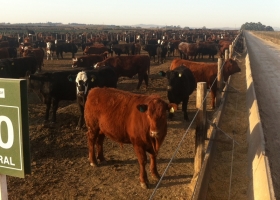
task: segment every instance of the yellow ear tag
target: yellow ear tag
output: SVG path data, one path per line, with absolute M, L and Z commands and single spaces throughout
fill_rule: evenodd
M 10 63 L 13 65 L 14 65 L 14 62 Z
M 183 74 L 179 73 L 179 77 L 183 76 L 181 75 Z
M 173 107 L 171 107 L 170 112 L 170 113 L 174 113 L 174 111 Z
M 92 77 L 91 82 L 94 82 L 94 78 L 93 79 Z

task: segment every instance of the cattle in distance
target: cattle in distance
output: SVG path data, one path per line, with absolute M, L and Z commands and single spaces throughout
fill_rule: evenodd
M 173 110 L 177 110 L 177 105 L 164 102 L 158 95 L 142 95 L 120 90 L 113 88 L 97 88 L 90 89 L 85 106 L 85 122 L 88 129 L 87 134 L 89 154 L 89 161 L 91 166 L 98 166 L 97 158 L 102 164 L 105 159 L 103 152 L 103 143 L 105 136 L 120 144 L 127 143 L 131 143 L 132 144 L 140 166 L 140 184 L 142 188 L 149 188 L 149 183 L 145 167 L 147 160 L 146 152 L 150 153 L 150 170 L 153 178 L 159 180 L 160 176 L 157 170 L 156 159 L 158 153 L 167 133 L 167 111 Z M 97 146 L 97 157 L 95 153 L 95 146 Z

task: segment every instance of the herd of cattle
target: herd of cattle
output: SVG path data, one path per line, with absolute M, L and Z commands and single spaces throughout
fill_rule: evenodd
M 34 43 L 26 41 L 17 47 L 10 45 L 8 41 L 0 41 L 0 78 L 18 78 L 27 77 L 29 88 L 39 95 L 46 106 L 45 121 L 49 121 L 49 114 L 52 106 L 52 122 L 56 122 L 56 111 L 61 100 L 77 100 L 80 113 L 78 124 L 76 129 L 80 130 L 85 123 L 87 131 L 90 164 L 97 167 L 97 159 L 101 162 L 105 160 L 103 153 L 103 141 L 106 136 L 119 143 L 132 143 L 140 166 L 140 183 L 143 188 L 148 188 L 148 181 L 145 166 L 147 162 L 146 152 L 150 153 L 150 169 L 154 178 L 159 179 L 159 174 L 156 165 L 156 158 L 159 149 L 167 133 L 167 121 L 166 110 L 170 119 L 181 102 L 184 115 L 184 120 L 188 120 L 187 108 L 189 97 L 195 89 L 197 82 L 206 82 L 209 88 L 211 87 L 212 106 L 214 109 L 217 86 L 215 82 L 218 73 L 217 63 L 209 62 L 196 62 L 196 56 L 208 55 L 212 60 L 218 52 L 222 58 L 232 41 L 227 40 L 195 42 L 191 43 L 174 40 L 168 41 L 154 39 L 143 45 L 137 43 L 119 44 L 115 42 L 110 42 L 95 44 L 81 45 L 84 56 L 74 57 L 78 50 L 77 44 L 58 41 L 38 41 Z M 174 52 L 180 53 L 180 58 L 174 58 L 169 70 L 160 72 L 161 76 L 166 76 L 168 80 L 167 93 L 169 104 L 156 95 L 142 95 L 117 89 L 118 78 L 123 76 L 131 78 L 138 74 L 137 90 L 144 80 L 147 89 L 148 85 L 151 59 L 157 56 L 159 64 L 168 56 L 174 56 Z M 72 52 L 72 70 L 64 71 L 42 72 L 42 68 L 46 52 L 46 59 L 53 59 L 54 52 L 58 59 L 63 57 L 63 52 Z M 230 75 L 240 71 L 238 64 L 234 59 L 227 59 L 223 67 L 223 76 L 226 81 Z M 242 47 L 242 38 L 236 44 L 237 49 Z M 141 50 L 147 51 L 149 55 L 142 55 Z M 94 149 L 95 144 L 97 148 L 97 155 Z M 115 111 L 122 114 L 115 115 Z

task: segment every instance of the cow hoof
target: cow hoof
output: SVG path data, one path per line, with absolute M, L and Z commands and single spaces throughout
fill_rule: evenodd
M 147 184 L 145 183 L 140 182 L 140 184 L 141 188 L 146 189 L 148 189 L 149 188 Z
M 153 173 L 152 178 L 153 180 L 158 181 L 159 181 L 160 177 L 159 175 L 154 175 Z
M 99 166 L 98 165 L 93 163 L 90 163 L 90 166 L 95 167 Z

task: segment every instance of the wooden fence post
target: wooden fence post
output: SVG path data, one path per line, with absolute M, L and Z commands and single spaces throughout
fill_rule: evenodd
M 6 175 L 0 174 L 0 199 L 3 200 L 8 200 L 7 184 L 6 179 Z
M 221 97 L 223 86 L 223 77 L 222 62 L 223 61 L 222 58 L 218 58 L 218 64 L 217 68 L 218 66 L 217 73 L 218 71 L 217 76 L 217 88 L 216 99 L 215 104 L 216 108 L 219 107 L 221 99 Z
M 229 50 L 227 48 L 225 51 L 225 60 L 229 59 Z
M 231 45 L 229 45 L 229 58 L 232 58 L 233 52 L 233 46 Z
M 201 169 L 202 166 L 205 153 L 204 150 L 205 143 L 206 127 L 206 101 L 205 99 L 207 88 L 206 82 L 198 82 L 197 85 L 197 91 L 196 106 L 198 110 L 198 114 L 196 120 L 196 130 L 195 149 L 194 169 L 194 177 L 196 177 Z

